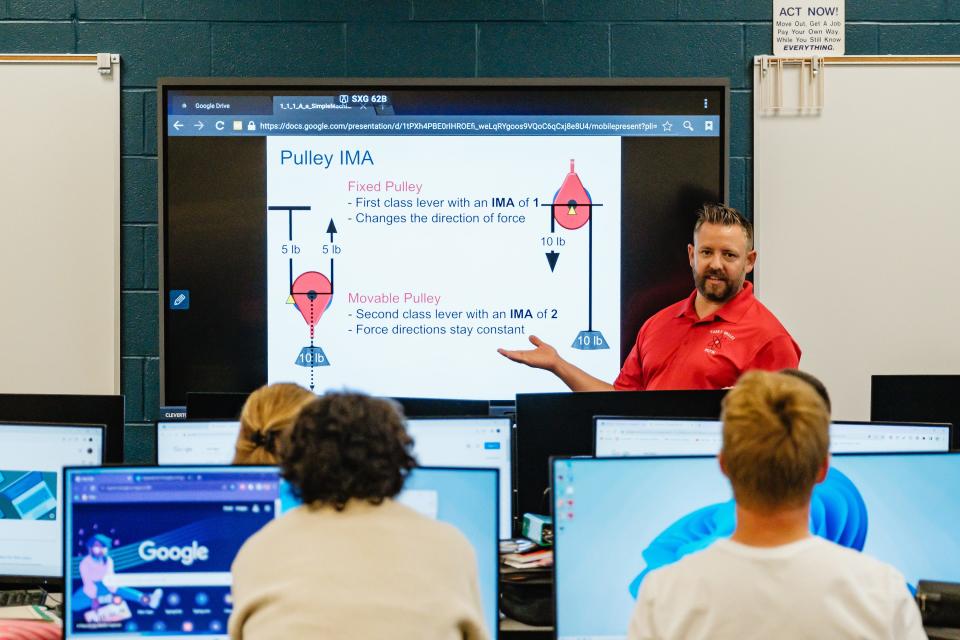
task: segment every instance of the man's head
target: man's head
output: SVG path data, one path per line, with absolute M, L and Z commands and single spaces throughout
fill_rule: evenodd
M 808 383 L 791 375 L 756 370 L 745 373 L 723 400 L 723 445 L 719 460 L 724 473 L 729 478 L 737 504 L 752 511 L 771 512 L 802 507 L 808 504 L 814 485 L 824 479 L 828 469 L 830 415 L 823 400 Z
M 746 274 L 752 271 L 756 258 L 756 252 L 753 248 L 753 225 L 737 210 L 723 205 L 706 203 L 699 211 L 694 230 L 693 244 L 688 245 L 688 257 L 697 289 L 701 296 L 712 302 L 724 303 L 737 294 L 742 288 Z

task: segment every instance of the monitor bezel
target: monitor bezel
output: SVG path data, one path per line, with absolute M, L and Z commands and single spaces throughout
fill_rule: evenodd
M 124 435 L 126 420 L 124 395 L 38 394 L 14 394 L 0 394 L 0 420 L 7 422 L 21 422 L 20 415 L 28 422 L 72 424 L 103 424 L 105 428 L 104 440 L 105 446 L 103 459 L 105 463 L 122 463 L 124 459 Z M 63 419 L 64 414 L 72 414 L 80 416 L 76 419 Z M 98 410 L 109 404 L 110 411 L 106 413 Z M 46 415 L 55 415 L 54 419 L 46 419 Z M 108 416 L 110 420 L 102 420 Z
M 158 242 L 158 291 L 166 291 L 164 262 L 166 229 L 166 183 L 167 141 L 166 128 L 168 95 L 170 91 L 198 89 L 223 90 L 273 90 L 280 91 L 299 88 L 314 90 L 369 87 L 379 87 L 385 89 L 511 89 L 588 88 L 619 89 L 660 89 L 665 90 L 704 89 L 719 90 L 723 96 L 723 104 L 720 110 L 721 168 L 722 172 L 721 191 L 724 203 L 729 199 L 730 176 L 731 82 L 729 77 L 614 77 L 579 77 L 571 78 L 549 77 L 487 77 L 465 78 L 437 77 L 370 77 L 325 78 L 293 77 L 165 77 L 158 77 L 156 87 Z M 166 392 L 165 312 L 162 303 L 158 310 L 159 354 L 159 402 L 162 407 L 169 403 Z M 507 400 L 489 398 L 491 402 Z
M 952 374 L 872 374 L 870 382 L 870 418 L 875 421 L 887 421 L 883 416 L 893 415 L 895 421 L 900 421 L 899 416 L 912 416 L 908 420 L 915 420 L 918 415 L 924 420 L 929 419 L 950 424 L 954 427 L 951 448 L 960 450 L 960 430 L 953 419 L 960 416 L 960 411 L 955 410 L 956 402 L 952 399 L 960 388 L 960 375 Z
M 186 393 L 185 406 L 186 420 L 210 421 L 225 420 L 223 421 L 239 420 L 244 405 L 251 392 L 198 392 L 192 391 Z M 229 412 L 233 414 L 233 408 L 237 407 L 234 417 L 225 416 L 227 406 L 231 407 Z

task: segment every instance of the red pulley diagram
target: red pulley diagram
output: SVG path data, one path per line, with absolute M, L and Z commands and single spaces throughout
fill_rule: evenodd
M 575 159 L 570 159 L 569 170 L 560 187 L 554 195 L 551 204 L 543 205 L 550 208 L 551 234 L 556 232 L 556 223 L 566 230 L 575 231 L 587 225 L 588 233 L 588 255 L 587 328 L 579 332 L 572 345 L 574 349 L 586 350 L 609 349 L 609 345 L 599 330 L 594 330 L 592 322 L 593 272 L 593 209 L 603 205 L 594 202 L 575 170 Z M 559 256 L 558 251 L 552 250 L 546 254 L 551 271 L 555 269 Z
M 288 216 L 288 244 L 283 245 L 283 253 L 288 254 L 289 276 L 289 295 L 286 303 L 294 305 L 307 325 L 309 332 L 309 344 L 303 347 L 295 360 L 295 364 L 309 369 L 309 389 L 315 390 L 315 367 L 331 365 L 323 349 L 315 343 L 316 326 L 332 302 L 334 291 L 334 258 L 330 258 L 329 277 L 317 271 L 305 271 L 294 279 L 294 257 L 299 256 L 301 249 L 294 241 L 293 213 L 301 211 L 311 211 L 311 206 L 269 206 L 268 211 L 286 212 Z M 327 228 L 333 253 L 339 253 L 339 247 L 333 244 L 333 238 L 337 230 L 332 218 Z

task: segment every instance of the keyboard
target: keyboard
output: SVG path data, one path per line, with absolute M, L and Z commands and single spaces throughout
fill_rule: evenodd
M 31 605 L 43 605 L 46 598 L 46 591 L 39 589 L 18 589 L 16 590 L 0 590 L 0 607 L 5 607 Z

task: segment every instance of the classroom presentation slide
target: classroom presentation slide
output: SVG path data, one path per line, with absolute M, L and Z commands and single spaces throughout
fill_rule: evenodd
M 374 394 L 402 397 L 512 398 L 517 392 L 564 391 L 565 386 L 548 373 L 513 363 L 497 353 L 497 348 L 526 349 L 533 334 L 556 347 L 561 355 L 602 379 L 614 380 L 620 366 L 620 139 L 616 137 L 499 137 L 411 136 L 358 138 L 285 136 L 267 139 L 267 263 L 268 380 L 296 382 L 317 391 L 347 387 Z

